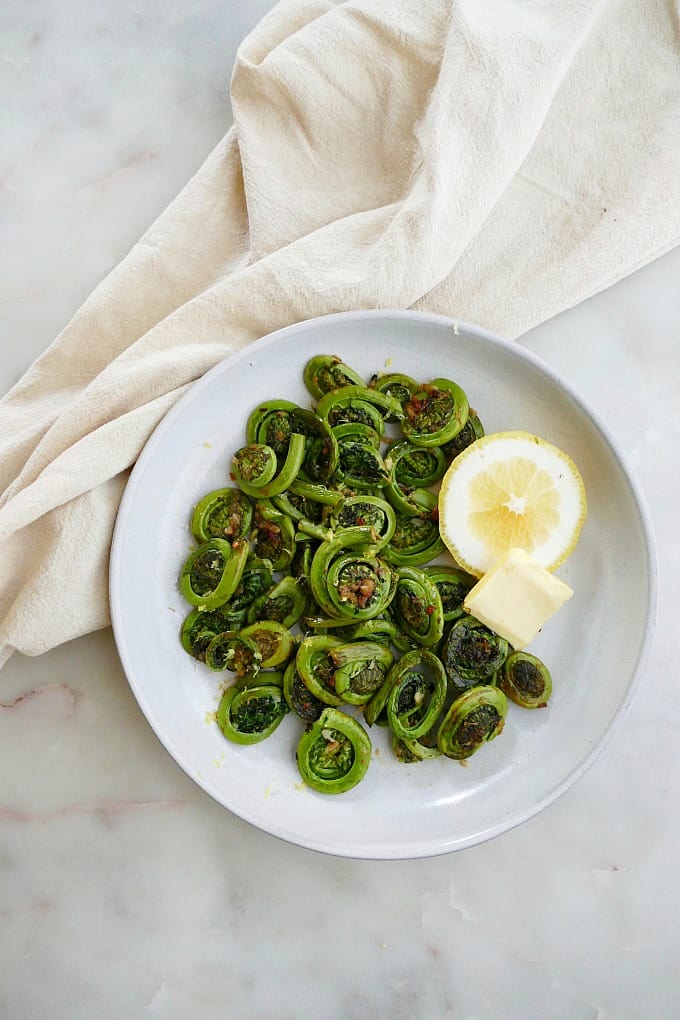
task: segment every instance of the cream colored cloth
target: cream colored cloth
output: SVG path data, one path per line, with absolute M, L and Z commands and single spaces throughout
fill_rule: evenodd
M 350 308 L 413 307 L 451 314 L 511 336 L 574 304 L 667 250 L 680 240 L 679 17 L 673 0 L 454 0 L 366 0 L 337 4 L 321 0 L 284 0 L 244 42 L 238 55 L 231 89 L 235 126 L 184 190 L 0 405 L 0 643 L 3 659 L 15 648 L 32 655 L 108 623 L 107 558 L 116 511 L 128 472 L 154 426 L 189 385 L 218 361 L 264 333 L 309 317 Z

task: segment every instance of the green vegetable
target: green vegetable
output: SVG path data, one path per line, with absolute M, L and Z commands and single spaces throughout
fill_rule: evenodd
M 189 603 L 204 610 L 213 610 L 223 605 L 235 591 L 244 569 L 249 550 L 248 543 L 242 540 L 235 543 L 236 549 L 229 542 L 219 539 L 212 539 L 201 544 L 187 559 L 182 569 L 179 582 L 179 587 L 182 594 Z
M 241 631 L 227 631 L 214 635 L 207 647 L 205 653 L 205 663 L 214 671 L 229 670 L 236 673 L 238 677 L 257 674 L 262 666 L 262 654 L 257 644 Z
M 289 660 L 295 651 L 295 641 L 287 627 L 274 620 L 263 620 L 251 624 L 239 631 L 239 637 L 254 642 L 257 647 L 262 658 L 262 668 L 269 668 L 281 665 Z
M 442 602 L 443 618 L 445 622 L 450 622 L 461 617 L 463 613 L 463 603 L 466 596 L 473 586 L 477 583 L 478 579 L 458 568 L 439 565 L 430 567 L 424 567 L 424 571 L 437 588 Z
M 397 585 L 392 607 L 394 619 L 403 632 L 420 646 L 431 646 L 436 644 L 442 639 L 444 623 L 442 603 L 437 586 L 424 571 L 411 567 L 400 567 L 397 572 Z
M 329 392 L 343 387 L 355 385 L 363 387 L 363 381 L 359 375 L 336 356 L 320 355 L 313 358 L 306 364 L 303 377 L 305 385 L 314 398 L 319 399 Z
M 221 700 L 217 712 L 217 723 L 225 737 L 235 743 L 248 745 L 260 742 L 272 734 L 289 710 L 280 687 L 271 684 L 266 686 L 248 687 L 242 690 L 231 688 L 226 691 Z
M 446 637 L 441 654 L 443 663 L 450 681 L 457 690 L 464 690 L 475 685 L 492 683 L 497 672 L 506 660 L 508 653 L 508 643 L 476 619 L 467 616 L 453 623 Z
M 377 551 L 390 542 L 396 526 L 396 516 L 391 506 L 383 498 L 367 495 L 355 495 L 344 499 L 334 507 L 330 514 L 329 521 L 332 531 L 336 532 L 356 527 L 365 527 L 371 529 L 371 543 Z
M 441 756 L 442 752 L 435 743 L 432 745 L 426 741 L 432 740 L 432 731 L 420 739 L 400 738 L 393 735 L 393 749 L 398 759 L 406 763 L 415 763 L 426 760 L 431 760 Z
M 386 703 L 387 716 L 391 730 L 399 738 L 417 739 L 427 733 L 437 718 L 445 702 L 447 690 L 447 678 L 442 664 L 436 656 L 425 649 L 419 649 L 407 653 L 392 667 L 387 680 L 390 688 Z
M 270 505 L 264 502 L 256 503 L 255 516 L 255 530 L 253 534 L 253 543 L 256 556 L 262 560 L 270 561 L 272 571 L 279 571 L 285 569 L 291 561 L 295 548 L 295 530 L 290 518 L 276 510 Z
M 305 722 L 312 722 L 319 718 L 325 706 L 324 702 L 313 694 L 305 684 L 298 673 L 296 661 L 292 660 L 288 665 L 285 671 L 283 681 L 283 693 L 289 708 Z
M 397 373 L 392 373 L 373 377 L 369 385 L 377 391 L 398 401 L 402 409 L 419 387 L 417 382 L 409 376 Z M 386 421 L 392 422 L 398 420 L 387 411 Z
M 240 580 L 229 602 L 229 607 L 235 611 L 243 611 L 245 616 L 245 610 L 258 598 L 270 590 L 273 585 L 273 574 L 270 562 L 251 555 L 247 560 Z
M 345 617 L 356 621 L 369 619 L 380 614 L 392 600 L 394 593 L 395 578 L 389 566 L 374 554 L 374 549 L 371 545 L 371 529 L 362 527 L 344 529 L 335 537 L 322 542 L 314 556 L 309 578 L 312 595 L 323 611 L 332 617 Z M 347 551 L 356 549 L 356 553 Z
M 203 611 L 195 608 L 186 618 L 182 626 L 180 638 L 183 648 L 197 660 L 205 662 L 205 652 L 212 639 L 218 634 L 233 630 L 232 623 L 232 613 L 225 610 Z
M 390 544 L 382 551 L 382 555 L 387 562 L 396 566 L 419 566 L 429 562 L 444 551 L 445 547 L 440 535 L 438 525 L 435 519 L 398 514 L 394 533 Z
M 258 443 L 270 446 L 278 456 L 286 454 L 290 437 L 294 431 L 301 431 L 293 428 L 293 415 L 298 409 L 297 405 L 291 401 L 274 399 L 265 402 L 257 406 L 249 416 L 246 427 L 246 440 L 248 445 Z
M 439 378 L 420 388 L 405 405 L 402 428 L 409 441 L 418 446 L 436 447 L 452 440 L 463 428 L 467 420 L 469 410 L 467 396 L 457 384 L 449 380 Z
M 492 740 L 502 732 L 507 712 L 507 700 L 505 694 L 494 686 L 479 686 L 468 690 L 454 701 L 439 728 L 437 739 L 439 749 L 446 756 L 455 759 L 466 759 L 476 752 L 483 744 Z
M 337 694 L 344 702 L 355 705 L 365 704 L 383 683 L 388 671 L 395 660 L 389 649 L 378 643 L 369 641 L 356 641 L 332 647 L 328 654 L 336 668 L 333 677 L 333 686 Z
M 284 463 L 280 466 L 275 452 L 269 445 L 251 444 L 237 451 L 232 462 L 232 471 L 236 481 L 242 491 L 252 498 L 259 499 L 270 498 L 284 492 L 296 478 L 302 466 L 305 455 L 305 437 L 295 432 L 290 437 Z
M 401 406 L 397 400 L 363 386 L 347 386 L 327 393 L 320 401 L 317 407 L 317 414 L 332 427 L 351 422 L 357 422 L 374 428 L 381 436 L 384 431 L 384 413 L 388 412 L 398 420 L 404 417 Z
M 247 618 L 250 624 L 258 621 L 273 620 L 283 625 L 286 629 L 290 629 L 299 621 L 306 609 L 307 600 L 305 592 L 301 584 L 294 577 L 286 576 L 269 590 L 254 600 L 248 610 Z
M 391 444 L 387 450 L 386 457 L 391 463 L 392 476 L 399 485 L 414 487 L 418 486 L 427 487 L 439 481 L 443 476 L 448 466 L 447 458 L 439 447 L 423 448 L 417 446 L 407 440 L 400 440 Z
M 319 700 L 328 705 L 335 706 L 340 704 L 342 700 L 335 690 L 334 677 L 336 667 L 329 654 L 330 650 L 341 645 L 342 640 L 326 635 L 316 635 L 303 638 L 298 650 L 295 661 L 298 674 L 309 691 Z
M 345 792 L 357 785 L 367 772 L 371 756 L 371 744 L 368 735 L 357 721 L 337 709 L 327 708 L 303 735 L 298 745 L 296 757 L 299 770 L 304 782 L 319 793 L 334 794 Z
M 546 706 L 552 692 L 552 681 L 550 673 L 542 661 L 530 653 L 519 651 L 515 651 L 506 659 L 498 679 L 498 685 L 508 698 L 522 707 L 532 709 Z
M 217 538 L 232 541 L 247 537 L 252 522 L 253 506 L 249 498 L 237 488 L 227 487 L 209 493 L 201 499 L 195 508 L 191 523 L 192 533 L 198 542 L 204 542 Z
M 460 453 L 478 439 L 483 437 L 485 433 L 484 427 L 476 413 L 470 408 L 466 424 L 456 436 L 442 447 L 445 456 L 451 461 Z
M 364 710 L 364 718 L 367 724 L 371 727 L 374 725 L 388 725 L 386 706 L 388 697 L 391 690 L 391 686 L 388 673 L 388 676 L 380 687 L 366 704 Z

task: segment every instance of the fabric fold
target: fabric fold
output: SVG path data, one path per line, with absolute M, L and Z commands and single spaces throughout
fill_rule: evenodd
M 56 341 L 0 403 L 0 648 L 34 654 L 107 623 L 106 564 L 115 513 L 130 468 L 156 424 L 189 385 L 224 357 L 268 332 L 312 316 L 356 308 L 413 307 L 449 314 L 513 337 L 607 285 L 680 241 L 679 49 L 673 0 L 552 0 L 536 5 L 517 0 L 358 0 L 337 4 L 322 0 L 283 0 L 240 47 L 230 87 L 235 125 L 174 202 L 83 306 Z

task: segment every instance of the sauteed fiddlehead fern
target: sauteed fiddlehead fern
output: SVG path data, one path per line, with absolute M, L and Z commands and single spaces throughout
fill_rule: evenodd
M 348 792 L 365 776 L 371 757 L 371 738 L 353 715 L 361 715 L 367 726 L 387 726 L 396 760 L 411 765 L 439 757 L 467 759 L 502 731 L 509 699 L 526 708 L 544 707 L 551 693 L 551 674 L 537 657 L 509 649 L 507 642 L 463 611 L 463 600 L 477 580 L 450 563 L 431 563 L 445 551 L 438 528 L 436 486 L 454 458 L 485 432 L 462 387 L 448 378 L 423 383 L 403 373 L 375 374 L 368 383 L 337 355 L 317 355 L 304 366 L 303 380 L 314 401 L 310 409 L 278 397 L 255 406 L 245 426 L 245 442 L 224 465 L 231 482 L 200 497 L 188 522 L 196 544 L 181 569 L 178 588 L 193 608 L 181 626 L 181 644 L 187 653 L 224 679 L 216 717 L 220 731 L 232 742 L 248 746 L 272 735 L 289 712 L 306 726 L 295 756 L 304 783 L 318 793 Z

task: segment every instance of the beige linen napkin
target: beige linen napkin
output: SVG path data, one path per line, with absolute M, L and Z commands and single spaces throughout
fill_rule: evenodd
M 392 0 L 366 0 L 337 4 L 321 0 L 284 0 L 245 41 L 238 54 L 231 90 L 235 126 L 187 186 L 0 405 L 0 653 L 3 661 L 15 648 L 32 655 L 108 623 L 107 562 L 111 532 L 127 473 L 156 423 L 192 382 L 235 349 L 272 330 L 311 316 L 360 307 L 413 307 L 451 314 L 511 336 L 596 292 L 680 241 L 679 17 L 673 0 Z

